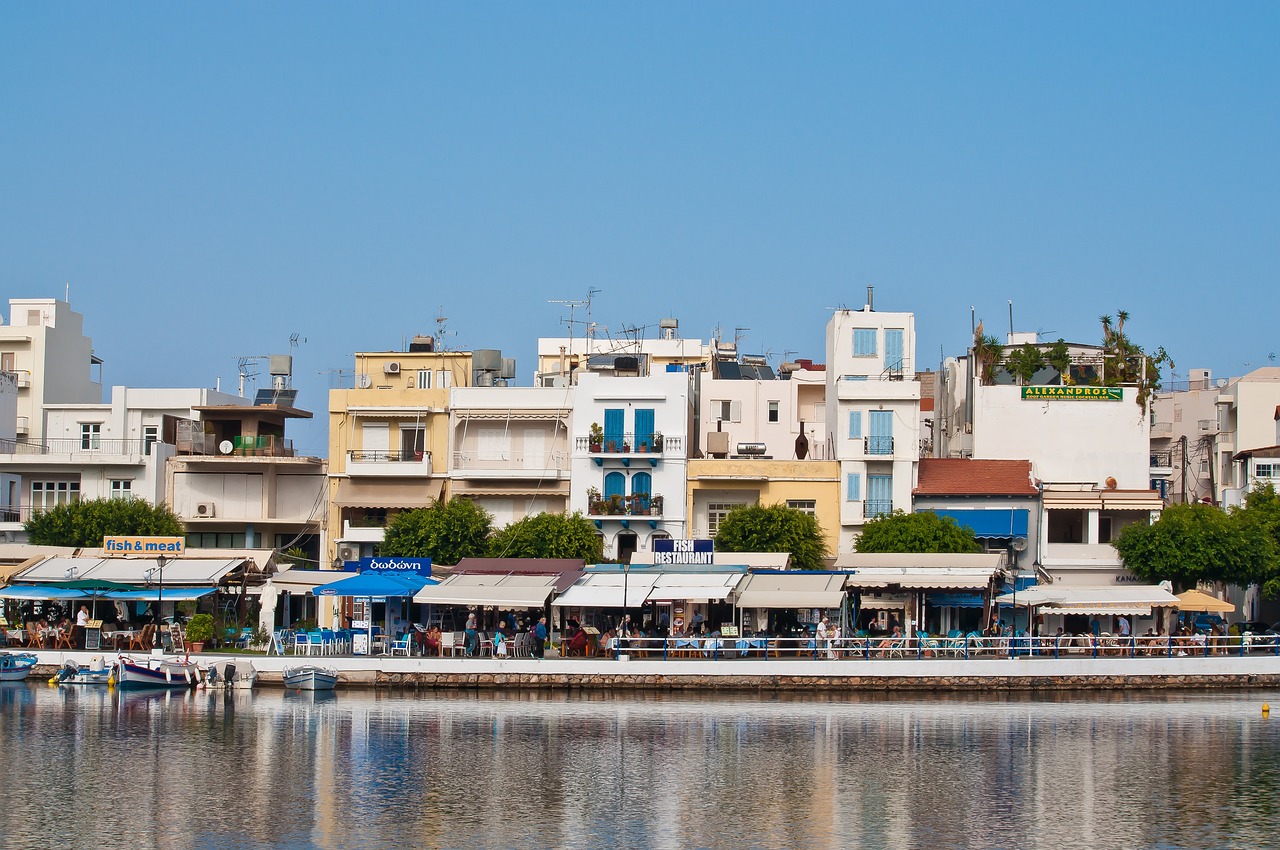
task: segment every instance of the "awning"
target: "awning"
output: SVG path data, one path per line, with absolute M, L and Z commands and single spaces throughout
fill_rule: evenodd
M 336 570 L 318 570 L 298 569 L 294 568 L 285 570 L 271 577 L 270 581 L 277 590 L 298 594 L 310 593 L 316 586 L 332 583 L 343 579 L 352 577 L 356 573 Z
M 1002 594 L 995 599 L 1001 605 L 1016 605 L 1020 607 L 1037 607 L 1048 613 L 1094 614 L 1107 615 L 1131 614 L 1145 616 L 1153 608 L 1178 606 L 1178 598 L 1161 587 L 1149 585 L 1132 585 L 1089 587 L 1063 587 L 1056 585 L 1037 585 L 1024 591 Z
M 372 572 L 366 572 L 353 575 L 344 579 L 315 587 L 312 591 L 316 596 L 343 597 L 411 597 L 428 584 L 436 584 L 437 580 L 421 575 L 407 575 Z
M 983 594 L 969 593 L 930 593 L 927 598 L 927 604 L 937 607 L 981 608 L 985 606 L 985 600 Z
M 736 604 L 740 607 L 753 608 L 839 608 L 845 599 L 844 584 L 848 576 L 843 573 L 757 573 L 749 575 L 744 583 L 738 588 Z
M 1177 595 L 1178 602 L 1177 607 L 1183 611 L 1214 613 L 1232 613 L 1236 611 L 1236 606 L 1229 602 L 1224 601 L 1195 589 L 1192 589 Z
M 718 552 L 712 553 L 712 565 L 735 566 L 746 567 L 752 569 L 765 569 L 784 570 L 790 565 L 790 553 L 754 552 Z M 631 565 L 654 565 L 654 555 L 652 551 L 633 553 L 631 561 Z
M 339 507 L 394 508 L 419 508 L 432 506 L 440 497 L 444 480 L 435 478 L 410 481 L 390 480 L 364 480 L 358 481 L 347 479 L 339 481 L 333 503 Z
M 91 595 L 83 591 L 58 587 L 50 585 L 18 585 L 0 588 L 0 598 L 7 599 L 26 599 L 30 600 L 61 599 L 88 599 Z
M 218 584 L 232 572 L 251 562 L 241 558 L 228 559 L 180 558 L 166 559 L 161 577 L 156 558 L 58 558 L 47 559 L 14 578 L 15 581 L 55 585 L 70 579 L 84 580 L 89 579 L 113 581 L 134 585 L 158 584 L 162 580 L 165 587 L 182 585 L 206 587 Z
M 989 586 L 996 572 L 996 568 L 979 569 L 969 568 L 943 568 L 908 567 L 902 568 L 857 569 L 849 572 L 847 586 L 853 588 L 881 588 L 899 587 L 905 589 L 980 589 Z
M 1025 509 L 940 509 L 931 511 L 942 517 L 952 517 L 960 526 L 970 528 L 977 538 L 1000 538 L 1027 537 L 1029 511 Z
M 555 575 L 521 575 L 469 574 L 452 576 L 438 585 L 425 588 L 414 596 L 413 602 L 432 604 L 493 607 L 515 609 L 543 608 L 554 589 L 559 578 Z
M 728 598 L 739 584 L 746 578 L 744 573 L 664 573 L 659 576 L 647 601 L 652 602 L 694 601 L 701 602 L 721 602 Z
M 113 591 L 99 595 L 99 598 L 126 601 L 156 601 L 160 599 L 166 602 L 194 600 L 216 592 L 217 587 L 181 587 L 171 588 L 167 587 L 161 592 L 158 588 L 141 590 L 125 591 Z
M 834 564 L 836 570 L 862 571 L 872 569 L 901 569 L 908 568 L 989 570 L 993 573 L 1002 566 L 1005 555 L 1000 552 L 969 554 L 921 553 L 845 553 L 837 555 Z
M 621 572 L 587 574 L 552 602 L 553 607 L 608 608 L 638 607 L 647 599 L 659 576 L 651 574 L 625 574 Z M 623 599 L 624 583 L 626 591 L 626 605 Z
M 586 563 L 581 559 L 531 558 L 462 558 L 452 571 L 454 575 L 484 574 L 513 575 L 547 575 L 556 577 L 555 590 L 562 593 L 575 583 L 583 574 Z

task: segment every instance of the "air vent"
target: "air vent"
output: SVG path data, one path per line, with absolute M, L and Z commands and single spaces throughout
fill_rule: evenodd
M 338 554 L 339 559 L 343 561 L 349 561 L 358 560 L 358 554 L 354 547 L 348 546 L 339 547 Z
M 400 373 L 400 362 L 389 362 L 384 365 L 384 374 L 391 375 L 396 375 Z
M 195 505 L 195 515 L 198 517 L 202 517 L 206 518 L 215 516 L 215 507 L 214 503 L 208 502 L 202 502 Z

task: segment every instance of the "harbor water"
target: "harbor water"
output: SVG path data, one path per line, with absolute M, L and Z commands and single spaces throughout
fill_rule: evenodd
M 768 697 L 577 693 L 301 694 L 265 689 L 252 693 L 122 693 L 102 687 L 61 688 L 30 682 L 0 687 L 0 734 L 4 755 L 2 847 L 307 848 L 397 847 L 516 848 L 1045 847 L 1144 848 L 1268 846 L 1280 821 L 1280 720 L 1263 716 L 1263 701 L 1280 708 L 1280 692 L 958 696 Z

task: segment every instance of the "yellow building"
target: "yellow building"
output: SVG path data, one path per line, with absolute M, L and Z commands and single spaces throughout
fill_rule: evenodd
M 329 405 L 329 492 L 328 533 L 330 561 L 348 561 L 375 554 L 375 547 L 383 540 L 387 520 L 399 511 L 430 506 L 448 495 L 445 489 L 449 471 L 450 389 L 473 384 L 473 352 L 435 351 L 429 342 L 416 340 L 408 352 L 372 352 L 355 354 L 355 389 L 331 390 Z
M 764 505 L 781 504 L 811 513 L 818 521 L 831 556 L 836 554 L 840 528 L 839 462 L 831 460 L 781 460 L 731 457 L 688 460 L 687 478 L 687 511 L 693 538 L 713 538 L 721 520 L 732 508 L 742 505 L 760 504 Z

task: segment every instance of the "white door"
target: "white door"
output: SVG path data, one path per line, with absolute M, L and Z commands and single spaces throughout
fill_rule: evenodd
M 524 460 L 523 464 L 526 469 L 542 469 L 548 466 L 545 458 L 546 448 L 546 435 L 543 429 L 525 429 L 524 434 Z
M 362 427 L 362 444 L 363 460 L 367 461 L 382 460 L 388 459 L 390 446 L 389 437 L 389 426 L 385 423 L 364 423 Z

